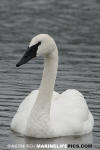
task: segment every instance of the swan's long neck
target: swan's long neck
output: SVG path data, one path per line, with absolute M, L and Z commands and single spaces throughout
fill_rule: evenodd
M 39 110 L 39 114 L 41 110 L 42 113 L 44 110 L 46 114 L 49 114 L 50 112 L 51 101 L 54 88 L 55 81 L 57 72 L 58 64 L 58 50 L 56 49 L 53 53 L 49 55 L 44 58 L 44 68 L 43 75 L 41 83 L 39 90 L 39 92 L 35 105 L 35 108 L 36 106 Z
M 41 83 L 39 90 L 39 92 L 35 103 L 31 111 L 28 122 L 30 122 L 27 127 L 27 134 L 32 134 L 30 133 L 33 129 L 34 136 L 39 135 L 39 137 L 43 136 L 44 134 L 44 137 L 47 137 L 47 133 L 48 134 L 52 135 L 52 131 L 50 125 L 50 113 L 51 103 L 54 87 L 57 72 L 58 64 L 58 51 L 56 48 L 55 51 L 51 54 L 45 57 L 44 60 L 44 68 L 43 75 Z M 46 132 L 47 130 L 48 132 L 48 133 Z
M 39 121 L 41 121 L 38 124 L 41 122 L 46 121 L 48 122 L 50 118 L 50 113 L 51 103 L 54 87 L 57 71 L 58 65 L 58 52 L 57 47 L 54 52 L 51 52 L 53 53 L 49 55 L 44 58 L 44 68 L 43 75 L 41 83 L 39 90 L 39 92 L 35 103 L 31 112 L 31 117 L 33 118 L 34 122 L 38 120 Z

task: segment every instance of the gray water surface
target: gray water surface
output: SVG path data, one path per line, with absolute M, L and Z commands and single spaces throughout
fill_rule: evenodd
M 22 0 L 18 1 L 14 0 L 1 0 L 0 3 L 0 150 L 5 150 L 12 149 L 7 146 L 9 144 L 32 144 L 40 143 L 44 144 L 48 143 L 52 144 L 53 143 L 77 143 L 84 144 L 93 143 L 93 150 L 100 150 L 100 1 L 98 0 L 33 0 Z M 10 130 L 10 124 L 13 117 L 23 99 L 33 90 L 37 89 L 39 87 L 42 75 L 43 65 L 43 58 L 38 58 L 19 68 L 14 67 L 27 48 L 30 41 L 32 37 L 40 33 L 48 33 L 55 39 L 59 49 L 59 66 L 57 78 L 55 88 L 56 91 L 60 93 L 69 88 L 74 88 L 78 90 L 83 93 L 86 99 L 88 105 L 94 117 L 95 121 L 94 129 L 92 134 L 87 135 L 80 137 L 67 137 L 48 139 L 42 139 L 28 138 L 22 137 L 18 134 L 14 133 Z

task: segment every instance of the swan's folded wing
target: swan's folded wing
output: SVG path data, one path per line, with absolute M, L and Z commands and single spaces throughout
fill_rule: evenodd
M 69 117 L 73 116 L 74 116 L 83 120 L 84 120 L 88 119 L 85 117 L 87 117 L 88 109 L 86 102 L 83 96 L 79 91 L 75 90 L 67 90 L 61 94 L 56 98 L 58 98 L 57 101 L 54 102 L 54 108 L 56 115 L 62 114 L 62 116 L 64 115 L 65 117 L 68 116 L 66 117 L 71 116 Z
M 52 108 L 51 115 L 53 126 L 57 127 L 56 128 L 56 131 L 60 134 L 65 133 L 66 135 L 70 134 L 68 135 L 81 134 L 86 132 L 84 131 L 83 130 L 85 122 L 90 122 L 90 123 L 86 123 L 91 125 L 91 129 L 93 125 L 92 123 L 92 119 L 91 122 L 90 121 L 90 117 L 89 119 L 90 114 L 89 110 L 83 95 L 78 91 L 76 90 L 67 90 L 58 96 L 58 100 L 54 101 L 53 105 L 52 103 Z M 87 126 L 88 130 L 90 129 Z

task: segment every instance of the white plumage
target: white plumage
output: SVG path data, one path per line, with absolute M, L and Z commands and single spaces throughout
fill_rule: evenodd
M 86 134 L 92 131 L 94 123 L 94 120 L 92 115 L 90 111 L 89 110 L 83 95 L 78 91 L 74 89 L 70 89 L 65 91 L 61 94 L 58 93 L 54 91 L 54 87 L 56 76 L 58 65 L 58 51 L 55 42 L 49 35 L 45 34 L 40 34 L 33 38 L 29 46 L 30 47 L 35 46 L 38 42 L 42 42 L 41 43 L 38 47 L 36 54 L 38 56 L 43 56 L 44 58 L 44 68 L 43 75 L 41 83 L 39 90 L 35 90 L 30 93 L 20 105 L 17 112 L 14 117 L 11 124 L 11 129 L 22 134 L 22 135 L 40 138 L 49 138 L 62 136 L 77 135 L 81 135 Z

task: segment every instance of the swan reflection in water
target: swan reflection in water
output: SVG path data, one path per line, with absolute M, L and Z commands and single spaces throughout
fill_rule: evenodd
M 41 138 L 43 139 L 35 138 L 23 137 L 19 135 L 16 133 L 15 133 L 11 135 L 9 143 L 16 144 L 14 145 L 18 144 L 17 145 L 19 144 L 20 147 L 24 145 L 24 150 L 37 150 L 42 149 L 42 148 L 38 148 L 38 146 L 36 149 L 36 145 L 39 144 L 37 145 L 41 144 L 39 145 L 50 144 L 48 145 L 53 144 L 57 146 L 57 145 L 59 146 L 61 144 L 77 144 L 75 145 L 79 144 L 79 146 L 82 144 L 92 144 L 93 142 L 93 138 L 92 133 L 86 135 L 80 136 L 68 136 L 66 137 L 52 138 L 45 139 Z M 81 150 L 80 148 L 67 148 L 67 150 Z M 93 148 L 82 148 L 82 150 L 91 150 Z M 57 148 L 50 148 L 47 150 L 54 150 Z M 66 148 L 58 148 L 58 150 L 63 150 Z M 22 150 L 23 148 L 18 148 L 20 149 L 18 150 Z M 47 149 L 45 148 L 43 148 L 43 149 Z M 35 145 L 35 149 L 34 147 Z

